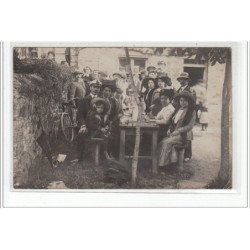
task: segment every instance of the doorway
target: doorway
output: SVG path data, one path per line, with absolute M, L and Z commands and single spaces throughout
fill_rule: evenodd
M 205 68 L 203 67 L 184 67 L 184 72 L 185 72 L 189 73 L 190 79 L 191 77 L 191 81 L 190 85 L 191 87 L 195 85 L 200 81 L 198 80 L 203 80 L 204 78 L 204 72 Z

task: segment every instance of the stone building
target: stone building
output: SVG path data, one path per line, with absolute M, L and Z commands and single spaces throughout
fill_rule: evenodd
M 85 66 L 89 66 L 93 69 L 101 70 L 109 74 L 119 71 L 126 71 L 126 65 L 127 65 L 124 48 L 113 48 L 105 47 L 101 48 L 97 47 L 81 48 L 64 48 L 56 47 L 58 48 L 41 47 L 39 48 L 17 48 L 18 52 L 20 58 L 31 57 L 46 58 L 49 52 L 53 52 L 55 61 L 60 64 L 63 62 L 67 62 L 71 66 L 75 66 L 82 70 Z M 153 53 L 153 48 L 130 48 L 130 55 L 132 68 L 138 68 L 139 70 L 146 69 L 149 65 L 157 66 L 158 61 L 164 61 L 166 64 L 166 70 L 175 85 L 179 85 L 176 79 L 180 73 L 184 71 L 189 73 L 192 80 L 192 84 L 194 85 L 201 80 L 207 84 L 208 80 L 208 65 L 205 60 L 201 60 L 199 63 L 195 62 L 194 58 L 188 58 L 176 56 L 170 56 L 169 49 L 165 49 L 161 55 Z

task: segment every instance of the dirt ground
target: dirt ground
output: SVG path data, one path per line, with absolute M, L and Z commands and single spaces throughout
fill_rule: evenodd
M 105 176 L 103 164 L 94 168 L 93 159 L 90 157 L 80 164 L 76 158 L 76 146 L 73 144 L 68 144 L 62 143 L 58 149 L 58 153 L 66 154 L 67 156 L 65 161 L 52 171 L 46 162 L 46 158 L 40 165 L 35 167 L 30 173 L 29 180 L 29 184 L 25 188 L 29 188 L 42 189 L 47 188 L 56 189 L 60 188 L 79 189 L 116 189 L 120 188 L 127 189 L 135 188 L 140 189 L 196 189 L 205 188 L 208 183 L 214 179 L 215 179 L 218 173 L 220 164 L 220 131 L 209 127 L 207 131 L 201 131 L 200 126 L 195 126 L 193 130 L 194 134 L 193 146 L 193 157 L 189 162 L 184 164 L 185 170 L 185 176 L 181 176 L 174 165 L 166 169 L 159 169 L 159 173 L 155 175 L 152 174 L 151 162 L 146 160 L 139 162 L 139 171 L 137 185 L 133 187 L 131 186 L 130 182 L 120 183 L 105 181 Z

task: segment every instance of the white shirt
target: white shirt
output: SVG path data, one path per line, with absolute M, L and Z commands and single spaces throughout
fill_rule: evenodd
M 184 91 L 185 89 L 188 85 L 184 85 L 186 86 L 181 87 L 181 91 Z
M 166 106 L 167 107 L 162 108 L 162 110 L 157 114 L 156 119 L 157 120 L 161 120 L 162 122 L 162 124 L 167 124 L 175 110 L 175 109 L 171 103 Z
M 174 118 L 174 123 L 176 124 L 179 120 L 181 116 L 184 111 L 184 109 L 179 109 L 179 110 L 176 114 Z
M 96 98 L 97 96 L 98 95 L 93 95 L 91 92 L 90 94 L 92 98 Z

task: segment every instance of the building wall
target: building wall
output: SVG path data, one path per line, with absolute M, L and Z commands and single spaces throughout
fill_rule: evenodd
M 208 73 L 207 94 L 208 110 L 209 114 L 209 126 L 213 128 L 217 128 L 220 129 L 221 119 L 222 98 L 222 91 L 224 79 L 225 69 L 225 64 L 218 64 L 218 63 L 213 66 L 209 66 L 208 69 Z

